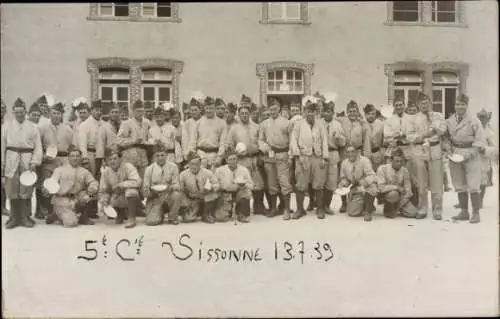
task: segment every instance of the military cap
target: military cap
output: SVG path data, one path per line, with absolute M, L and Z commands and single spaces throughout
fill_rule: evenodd
M 210 105 L 214 105 L 215 102 L 213 98 L 209 96 L 207 96 L 204 101 L 204 104 L 205 106 Z
M 41 112 L 41 110 L 38 104 L 37 103 L 33 103 L 30 107 L 28 111 L 28 113 L 37 112 Z
M 326 100 L 325 96 L 319 93 L 319 91 L 317 91 L 313 94 L 313 98 L 314 97 L 316 98 L 319 103 L 320 101 L 323 102 Z
M 202 104 L 197 99 L 193 98 L 192 98 L 190 102 L 190 106 L 195 106 L 202 107 Z
M 201 160 L 201 157 L 195 152 L 190 152 L 187 157 L 187 161 L 190 162 L 194 160 L 199 159 Z
M 271 98 L 269 102 L 269 106 L 276 105 L 280 107 L 281 107 L 281 105 L 279 101 L 277 101 L 279 100 L 275 98 Z
M 463 102 L 461 103 L 468 104 L 469 102 L 469 97 L 465 94 L 463 93 L 459 95 L 457 99 L 458 102 Z
M 105 158 L 108 158 L 115 154 L 119 156 L 120 157 L 122 156 L 122 152 L 121 148 L 116 145 L 112 145 L 108 147 L 106 147 L 105 152 Z
M 64 105 L 60 102 L 58 102 L 54 104 L 51 108 L 52 109 L 61 112 L 59 113 L 64 113 L 65 109 Z
M 227 108 L 229 112 L 234 113 L 238 112 L 237 111 L 237 106 L 233 103 L 231 102 L 227 104 Z
M 240 105 L 248 103 L 248 104 L 252 103 L 251 98 L 247 96 L 244 94 L 242 94 L 240 101 Z
M 397 156 L 398 157 L 406 158 L 405 157 L 403 150 L 401 148 L 397 147 L 398 148 L 394 148 L 391 153 L 391 158 L 393 158 Z
M 334 102 L 331 101 L 326 103 L 323 106 L 323 110 L 325 111 L 329 110 L 327 111 L 332 111 L 333 113 L 335 106 Z
M 159 152 L 165 152 L 167 151 L 166 146 L 162 143 L 158 143 L 154 145 L 153 150 L 153 154 L 155 154 Z
M 426 94 L 422 92 L 419 92 L 417 97 L 417 101 L 420 102 L 426 100 L 430 100 L 430 97 Z
M 26 109 L 26 104 L 19 96 L 15 101 L 12 108 L 21 107 Z
M 254 112 L 256 110 L 256 106 L 255 105 L 255 109 L 252 104 L 246 103 L 241 103 L 238 109 L 238 111 L 243 110 L 241 109 L 246 109 L 250 111 L 248 112 Z
M 225 105 L 225 104 L 224 100 L 220 98 L 216 98 L 215 100 L 215 104 L 216 106 Z
M 133 104 L 133 110 L 144 108 L 144 105 L 142 101 L 140 100 L 136 100 Z
M 487 112 L 485 108 L 483 108 L 477 113 L 477 117 L 480 118 L 491 118 L 492 114 L 492 112 Z
M 347 105 L 346 110 L 350 108 L 354 108 L 358 109 L 358 105 L 355 101 L 351 100 L 350 100 Z
M 69 154 L 73 152 L 77 152 L 81 155 L 82 154 L 80 148 L 76 145 L 75 144 L 71 144 L 68 149 L 68 152 Z
M 166 112 L 163 108 L 159 107 L 155 109 L 154 112 L 154 116 L 160 116 L 165 115 L 165 111 Z
M 99 98 L 98 100 L 95 100 L 91 102 L 91 109 L 100 108 L 102 108 L 102 102 Z
M 375 105 L 369 104 L 367 104 L 363 109 L 365 114 L 373 111 L 376 110 L 374 106 Z
M 34 102 L 40 105 L 44 104 L 50 106 L 52 106 L 55 102 L 54 97 L 51 95 L 47 93 L 44 93 Z

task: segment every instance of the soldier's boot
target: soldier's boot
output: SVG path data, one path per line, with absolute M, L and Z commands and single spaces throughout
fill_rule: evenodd
M 271 195 L 267 189 L 266 189 L 262 192 L 264 193 L 263 198 L 265 198 L 265 199 L 268 204 L 268 206 L 270 206 L 269 201 L 270 201 L 270 197 Z M 267 215 L 269 214 L 270 207 L 267 208 L 269 209 L 266 209 L 264 203 L 264 199 L 262 202 L 262 206 L 264 214 Z
M 480 217 L 479 213 L 480 207 L 480 193 L 478 192 L 473 192 L 475 193 L 470 193 L 471 202 L 473 210 L 472 215 L 472 216 L 469 222 L 472 224 L 479 223 L 480 221 Z
M 442 201 L 443 199 L 442 194 L 432 193 L 431 194 L 432 211 L 434 220 L 442 220 Z
M 391 218 L 391 219 L 396 217 L 396 213 L 397 213 L 395 205 L 391 203 L 387 202 L 385 202 L 383 208 L 383 215 L 387 218 Z
M 325 189 L 323 191 L 324 195 L 323 198 L 325 210 L 325 213 L 329 215 L 333 215 L 334 213 L 332 209 L 330 208 L 333 195 L 333 191 Z
M 302 191 L 297 191 L 296 194 L 296 199 L 297 207 L 296 211 L 292 214 L 291 218 L 294 219 L 298 219 L 304 215 L 305 215 L 304 209 L 303 207 L 305 195 L 306 194 Z
M 323 190 L 315 190 L 315 196 L 317 207 L 317 218 L 320 219 L 324 219 L 325 217 L 325 213 L 324 196 Z
M 120 209 L 117 209 L 117 216 L 115 220 L 115 224 L 123 224 L 123 223 L 126 218 L 126 209 L 122 208 L 118 208 Z
M 19 226 L 19 199 L 11 199 L 10 202 L 10 215 L 8 220 L 6 223 L 6 229 L 12 229 L 18 226 Z
M 364 199 L 364 214 L 363 212 L 364 217 L 364 221 L 368 221 L 366 222 L 372 221 L 372 214 L 373 208 L 374 196 L 373 196 L 369 194 L 365 194 Z
M 87 205 L 82 209 L 78 222 L 81 225 L 94 225 L 94 222 L 90 220 L 90 214 L 92 213 L 90 209 L 88 209 L 89 205 Z
M 251 192 L 253 193 L 253 211 L 255 215 L 264 215 L 265 211 L 264 210 L 263 197 L 264 199 L 264 192 L 260 190 L 259 190 Z
M 143 199 L 144 198 L 139 198 L 137 201 L 137 208 L 135 212 L 136 215 L 134 216 L 139 217 L 146 217 L 145 211 L 145 207 L 142 201 Z
M 418 211 L 416 217 L 416 219 L 423 219 L 427 217 L 428 209 L 428 201 L 427 190 L 424 190 L 419 192 L 418 205 Z
M 44 195 L 43 197 L 42 190 L 40 189 L 36 189 L 36 194 L 35 192 L 37 205 L 34 217 L 37 219 L 41 220 L 45 219 L 45 217 L 43 213 L 43 211 L 45 208 L 45 200 L 47 199 Z
M 276 206 L 277 202 L 277 195 L 271 194 L 268 195 L 269 212 L 267 215 L 267 217 L 274 217 L 278 215 Z
M 311 186 L 310 184 L 308 193 L 309 197 L 309 204 L 307 210 L 308 211 L 314 211 L 314 210 L 317 206 L 317 204 L 315 200 L 315 192 L 312 188 L 312 184 Z
M 210 210 L 211 206 L 208 202 L 205 202 L 203 206 L 202 217 L 202 221 L 205 223 L 210 223 L 208 224 L 214 223 L 214 220 L 210 217 L 212 217 L 211 214 Z
M 410 199 L 411 203 L 416 207 L 418 207 L 419 197 L 419 191 L 417 186 L 413 184 L 412 185 L 412 192 L 413 194 L 411 198 Z
M 341 198 L 342 204 L 340 209 L 339 210 L 340 213 L 345 213 L 347 209 L 347 196 L 343 195 L 345 196 L 341 196 Z
M 459 214 L 457 215 L 452 217 L 452 220 L 459 221 L 468 220 L 469 218 L 468 205 L 468 193 L 466 192 L 460 192 L 458 193 L 459 205 L 461 210 Z
M 60 220 L 57 215 L 53 212 L 52 212 L 48 214 L 45 220 L 46 224 L 49 225 L 54 223 Z
M 484 208 L 483 207 L 484 199 L 486 190 L 486 186 L 485 185 L 481 185 L 480 188 L 481 192 L 480 193 L 480 209 Z
M 285 210 L 284 203 L 284 199 L 283 194 L 279 194 L 278 196 L 279 200 L 279 203 L 277 209 L 277 214 L 280 215 L 284 213 L 284 208 Z
M 250 214 L 250 200 L 248 199 L 242 199 L 237 207 L 238 221 L 242 223 L 246 223 L 250 222 L 249 218 Z
M 285 220 L 289 220 L 291 216 L 290 213 L 290 194 L 285 194 L 287 195 L 282 195 L 283 201 L 284 210 L 283 213 L 283 219 Z
M 136 226 L 136 221 L 137 211 L 139 210 L 140 206 L 140 199 L 137 197 L 130 197 L 128 198 L 127 199 L 127 223 L 125 224 L 125 228 L 132 228 Z
M 23 226 L 30 228 L 34 227 L 35 223 L 35 221 L 31 218 L 32 212 L 32 205 L 31 198 L 29 199 L 23 199 L 23 203 L 21 207 L 21 204 L 20 207 L 24 213 L 20 213 L 21 218 L 20 219 Z
M 90 200 L 88 205 L 87 206 L 88 213 L 87 213 L 89 220 L 90 218 L 94 219 L 98 219 L 98 205 L 97 207 L 98 201 L 94 199 L 93 199 L 91 200 Z

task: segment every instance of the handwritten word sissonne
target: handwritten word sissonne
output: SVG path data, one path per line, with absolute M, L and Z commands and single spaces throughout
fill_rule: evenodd
M 329 263 L 335 260 L 335 256 L 333 251 L 333 247 L 327 242 L 318 242 L 307 243 L 303 241 L 275 241 L 267 245 L 256 247 L 232 248 L 222 247 L 212 247 L 202 241 L 196 240 L 189 234 L 183 233 L 176 240 L 170 241 L 164 240 L 160 242 L 160 251 L 157 253 L 165 253 L 172 257 L 176 261 L 181 262 L 194 261 L 210 263 L 260 263 L 264 261 L 273 261 L 292 262 L 304 264 L 306 261 L 310 261 Z M 140 236 L 139 239 L 121 239 L 114 245 L 114 251 L 116 256 L 123 261 L 134 261 L 141 257 L 140 250 L 147 249 L 144 240 L 144 236 Z M 89 240 L 85 241 L 85 251 L 89 254 L 76 257 L 81 260 L 92 261 L 97 259 L 101 256 L 106 259 L 111 257 L 106 248 L 109 240 L 104 235 L 101 241 L 93 240 Z M 101 245 L 104 253 L 100 254 L 98 248 Z M 133 243 L 137 243 L 137 247 L 133 248 Z

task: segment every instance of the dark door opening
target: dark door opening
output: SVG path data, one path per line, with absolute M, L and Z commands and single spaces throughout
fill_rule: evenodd
M 302 103 L 302 96 L 304 95 L 298 94 L 268 94 L 266 99 L 267 101 L 267 105 L 269 105 L 271 100 L 271 99 L 276 98 L 282 107 L 286 105 L 287 106 L 289 107 L 293 102 L 297 103 L 301 105 Z
M 445 88 L 445 111 L 444 113 L 445 119 L 449 118 L 451 115 L 455 113 L 455 105 L 457 90 L 456 88 Z

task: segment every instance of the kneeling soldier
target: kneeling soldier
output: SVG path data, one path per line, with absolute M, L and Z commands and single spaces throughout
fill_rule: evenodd
M 146 168 L 143 185 L 143 195 L 147 198 L 146 207 L 146 225 L 152 226 L 161 224 L 163 220 L 166 209 L 168 209 L 168 223 L 174 224 L 178 224 L 178 214 L 182 201 L 183 197 L 179 190 L 179 173 L 177 165 L 173 162 L 167 160 L 167 148 L 162 144 L 157 144 L 154 149 L 154 162 Z M 160 185 L 164 185 L 165 189 L 161 190 L 154 187 Z
M 239 221 L 245 223 L 249 222 L 248 218 L 250 215 L 250 200 L 252 196 L 253 182 L 249 170 L 238 163 L 238 157 L 236 153 L 230 152 L 226 158 L 227 164 L 216 169 L 215 173 L 219 183 L 222 195 L 219 200 L 219 203 L 222 203 L 223 216 L 220 216 L 222 221 L 227 221 L 232 212 L 233 204 L 235 204 L 235 210 Z
M 369 159 L 358 154 L 359 150 L 352 146 L 348 146 L 346 149 L 346 159 L 342 161 L 340 171 L 340 180 L 339 187 L 346 187 L 350 185 L 350 200 L 347 205 L 347 212 L 349 216 L 356 217 L 363 215 L 365 221 L 372 221 L 373 201 L 377 193 L 376 176 Z
M 218 180 L 217 179 L 212 171 L 201 167 L 201 157 L 197 154 L 193 153 L 188 156 L 188 164 L 189 168 L 183 171 L 180 175 L 180 189 L 185 195 L 184 201 L 185 201 L 184 205 L 187 206 L 187 211 L 184 216 L 184 222 L 191 222 L 195 220 L 198 213 L 201 208 L 203 211 L 203 221 L 209 223 L 214 223 L 214 210 L 216 206 L 216 201 L 218 197 L 217 191 L 219 190 Z
M 141 183 L 141 179 L 137 170 L 133 165 L 122 160 L 122 153 L 116 145 L 105 149 L 106 166 L 103 170 L 101 175 L 99 189 L 99 197 L 102 207 L 110 205 L 117 211 L 116 224 L 122 224 L 126 217 L 128 221 L 125 227 L 130 228 L 135 226 L 135 219 L 137 210 L 139 206 L 139 190 Z
M 55 217 L 61 220 L 64 226 L 69 227 L 77 226 L 77 224 L 91 225 L 95 224 L 89 218 L 89 203 L 98 190 L 98 183 L 89 171 L 81 166 L 82 158 L 82 154 L 80 150 L 72 146 L 68 152 L 69 153 L 68 164 L 56 168 L 51 176 L 59 185 L 59 190 L 52 199 L 53 209 L 56 216 L 51 216 L 47 217 L 47 223 L 49 224 L 55 221 Z M 81 216 L 78 218 L 77 214 Z
M 416 217 L 417 209 L 409 200 L 412 196 L 410 174 L 405 166 L 403 166 L 405 161 L 404 152 L 399 148 L 394 148 L 391 153 L 391 163 L 380 166 L 377 171 L 377 178 L 379 194 L 384 205 L 383 213 L 386 218 L 393 218 L 399 211 L 403 216 L 412 218 Z

